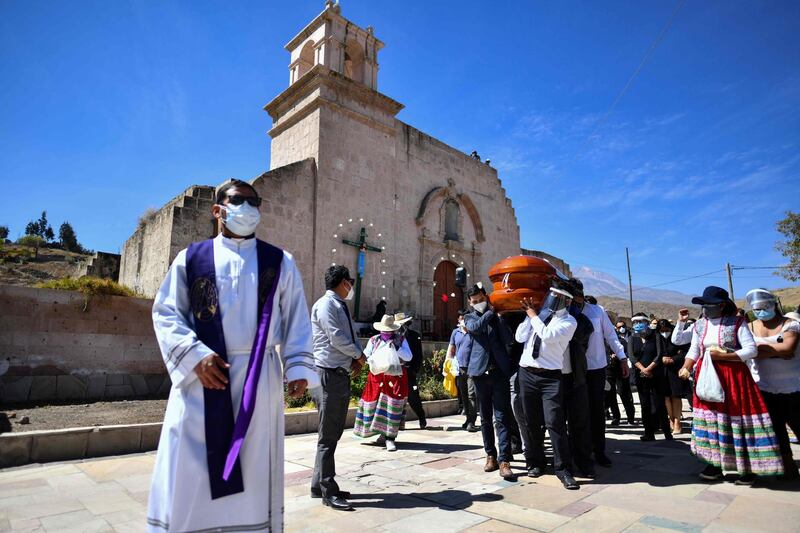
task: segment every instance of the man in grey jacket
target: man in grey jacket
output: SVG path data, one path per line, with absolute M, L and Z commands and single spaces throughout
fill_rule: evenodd
M 337 444 L 342 435 L 345 425 L 350 396 L 350 373 L 357 377 L 366 360 L 356 336 L 351 316 L 345 300 L 352 299 L 354 282 L 345 266 L 330 266 L 325 273 L 326 292 L 312 307 L 311 316 L 314 360 L 321 383 L 320 396 L 315 399 L 319 411 L 318 444 L 310 496 L 323 499 L 323 504 L 337 510 L 353 510 L 347 499 L 350 494 L 340 490 L 335 480 L 335 467 L 334 456 Z

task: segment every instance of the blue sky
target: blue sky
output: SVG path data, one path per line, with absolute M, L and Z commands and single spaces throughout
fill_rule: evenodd
M 384 1 L 342 0 L 343 14 L 361 26 L 371 25 L 386 45 L 380 57 L 379 89 L 407 106 L 398 118 L 468 153 L 475 149 L 495 165 L 517 210 L 523 246 L 548 251 L 569 261 L 625 278 L 625 246 L 630 246 L 634 283 L 697 293 L 707 284 L 724 284 L 724 273 L 674 283 L 682 278 L 722 269 L 726 261 L 747 267 L 780 265 L 774 223 L 800 202 L 800 2 L 687 1 L 611 114 L 607 112 L 675 10 L 675 2 Z M 322 9 L 322 0 L 216 2 L 98 1 L 57 2 L 9 0 L 0 5 L 0 179 L 8 195 L 0 220 L 15 238 L 45 208 L 54 227 L 69 219 L 86 247 L 116 252 L 146 208 L 160 206 L 191 184 L 215 184 L 229 177 L 252 178 L 268 168 L 270 118 L 261 108 L 288 85 L 286 42 Z M 736 271 L 737 294 L 752 286 L 783 287 L 791 284 L 765 270 Z

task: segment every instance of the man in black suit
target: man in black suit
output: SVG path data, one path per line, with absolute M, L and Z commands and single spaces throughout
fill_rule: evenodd
M 490 306 L 486 292 L 480 284 L 472 287 L 467 293 L 472 310 L 463 317 L 466 331 L 473 337 L 473 341 L 468 363 L 468 373 L 474 381 L 481 418 L 481 428 L 485 451 L 487 456 L 484 472 L 499 471 L 500 476 L 506 479 L 514 479 L 510 466 L 512 458 L 512 446 L 510 430 L 513 424 L 513 418 L 511 406 L 509 381 L 515 370 L 515 365 L 508 353 L 508 347 L 513 341 L 512 333 L 501 317 Z M 495 427 L 499 449 L 495 444 Z

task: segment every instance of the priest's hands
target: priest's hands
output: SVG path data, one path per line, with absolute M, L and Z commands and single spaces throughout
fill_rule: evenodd
M 202 359 L 195 367 L 194 371 L 203 387 L 211 389 L 224 390 L 228 382 L 228 379 L 221 369 L 228 369 L 231 365 L 227 363 L 217 354 L 212 354 Z
M 307 380 L 303 379 L 291 381 L 287 384 L 287 389 L 290 397 L 295 398 L 299 398 L 305 393 L 307 386 Z

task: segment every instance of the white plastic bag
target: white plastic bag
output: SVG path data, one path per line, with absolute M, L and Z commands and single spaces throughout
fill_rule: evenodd
M 375 349 L 369 361 L 370 372 L 376 375 L 383 374 L 398 376 L 402 375 L 402 368 L 399 357 L 393 343 L 381 343 L 379 347 Z
M 725 401 L 725 394 L 718 376 L 715 369 L 711 356 L 706 352 L 703 358 L 702 366 L 696 384 L 696 393 L 699 398 L 705 401 L 715 403 L 721 403 Z

